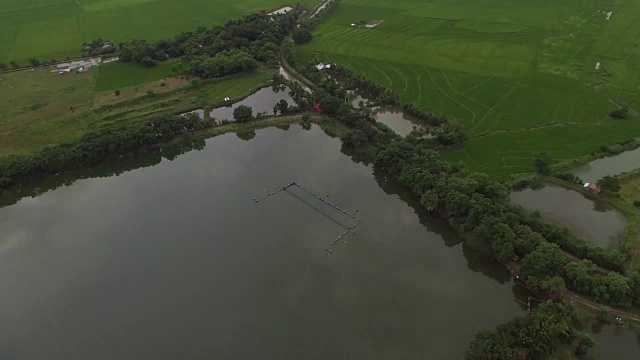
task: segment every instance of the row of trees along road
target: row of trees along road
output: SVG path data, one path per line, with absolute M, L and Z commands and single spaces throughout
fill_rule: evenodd
M 292 11 L 282 14 L 269 15 L 262 13 L 258 13 L 246 16 L 241 19 L 229 21 L 223 26 L 217 25 L 210 28 L 200 27 L 192 32 L 185 32 L 173 37 L 157 41 L 135 40 L 114 45 L 119 53 L 120 62 L 135 62 L 147 66 L 153 66 L 160 62 L 173 58 L 182 58 L 186 66 L 181 63 L 178 67 L 183 66 L 183 72 L 206 78 L 212 78 L 252 70 L 260 64 L 275 67 L 279 64 L 279 47 L 284 38 L 294 27 L 301 9 L 297 7 Z M 98 39 L 84 45 L 84 51 L 96 52 L 95 45 L 105 44 L 104 40 Z
M 168 141 L 177 135 L 213 126 L 211 121 L 200 119 L 195 113 L 182 116 L 174 115 L 160 116 L 148 121 L 142 122 L 124 123 L 119 125 L 92 130 L 86 133 L 76 141 L 43 148 L 30 155 L 16 155 L 0 158 L 0 189 L 7 188 L 22 180 L 56 173 L 61 171 L 90 166 L 114 155 L 127 154 L 142 147 Z

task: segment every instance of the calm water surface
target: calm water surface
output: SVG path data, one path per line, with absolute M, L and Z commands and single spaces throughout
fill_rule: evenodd
M 516 203 L 531 211 L 539 211 L 544 219 L 557 224 L 568 227 L 574 234 L 587 240 L 596 245 L 608 248 L 616 246 L 625 232 L 627 221 L 623 214 L 611 208 L 600 202 L 595 202 L 575 191 L 566 189 L 556 186 L 546 186 L 540 189 L 528 189 L 512 193 L 511 200 Z
M 238 106 L 243 105 L 251 107 L 253 111 L 254 117 L 257 113 L 266 112 L 270 115 L 273 115 L 273 106 L 281 100 L 286 100 L 291 105 L 295 105 L 289 94 L 289 89 L 280 90 L 274 91 L 274 87 L 265 87 L 241 101 L 237 102 L 232 105 L 218 108 L 211 110 L 209 114 L 212 119 L 234 121 L 233 112 Z
M 476 331 L 499 324 L 525 312 L 512 297 L 526 297 L 505 270 L 484 258 L 476 258 L 447 226 L 416 209 L 414 200 L 399 184 L 370 166 L 356 163 L 340 151 L 340 141 L 324 134 L 317 126 L 307 131 L 296 125 L 287 130 L 263 129 L 248 143 L 231 133 L 207 141 L 206 147 L 148 167 L 135 169 L 129 162 L 148 163 L 139 157 L 107 165 L 131 170 L 117 176 L 84 179 L 0 209 L 0 317 L 0 358 L 15 359 L 330 359 L 460 359 Z M 338 243 L 332 256 L 323 250 L 352 220 L 294 187 L 257 205 L 251 200 L 275 185 L 295 180 L 324 194 L 344 208 L 357 212 L 364 222 L 346 244 Z
M 634 170 L 640 167 L 640 148 L 629 151 L 613 156 L 595 160 L 589 163 L 567 171 L 576 175 L 587 182 L 594 182 L 608 175 L 613 176 Z
M 418 119 L 409 115 L 404 114 L 402 110 L 394 107 L 381 107 L 376 109 L 374 113 L 377 121 L 385 124 L 401 136 L 406 136 L 413 130 L 414 126 L 419 126 L 424 125 L 424 121 Z
M 493 327 L 525 312 L 513 298 L 527 299 L 505 270 L 484 258 L 475 256 L 449 228 L 419 208 L 415 198 L 382 171 L 354 160 L 340 151 L 340 140 L 328 137 L 316 125 L 308 132 L 296 124 L 287 131 L 272 128 L 258 131 L 250 142 L 229 133 L 209 140 L 195 151 L 174 148 L 118 161 L 41 184 L 39 188 L 1 195 L 4 202 L 13 204 L 0 209 L 0 358 L 7 359 L 323 359 L 461 359 L 470 340 L 479 329 Z M 323 250 L 352 220 L 294 187 L 258 204 L 251 200 L 278 186 L 295 180 L 325 196 L 365 220 L 346 243 L 337 243 L 333 255 Z M 640 347 L 627 342 L 626 349 L 616 359 L 639 359 Z M 24 194 L 64 183 L 68 184 L 35 197 L 18 198 Z
M 640 335 L 626 328 L 615 325 L 596 325 L 592 326 L 589 332 L 590 336 L 599 344 L 588 353 L 598 359 L 607 360 L 611 359 L 634 360 L 640 359 Z

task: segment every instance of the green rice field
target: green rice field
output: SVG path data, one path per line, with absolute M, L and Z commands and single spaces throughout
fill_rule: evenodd
M 448 159 L 464 162 L 476 169 L 501 177 L 533 171 L 533 153 L 547 151 L 557 163 L 586 156 L 604 144 L 640 136 L 640 123 L 637 115 L 640 105 L 640 2 L 632 0 L 541 0 L 532 2 L 521 0 L 342 0 L 337 9 L 315 29 L 313 41 L 300 47 L 302 60 L 311 61 L 316 51 L 323 61 L 344 65 L 398 92 L 404 102 L 415 102 L 429 111 L 457 119 L 464 127 L 470 139 L 464 151 L 445 153 Z M 625 120 L 608 118 L 609 111 L 624 105 L 629 106 L 633 118 Z M 354 27 L 350 24 L 362 21 L 383 20 L 376 28 Z
M 285 4 L 284 0 L 238 0 L 234 1 L 212 0 L 0 0 L 0 63 L 8 64 L 11 60 L 25 66 L 30 58 L 39 58 L 45 60 L 81 56 L 82 43 L 99 37 L 117 42 L 138 39 L 152 40 L 172 36 L 182 31 L 193 30 L 200 26 L 211 26 L 215 24 L 221 24 L 249 13 L 277 8 Z M 296 2 L 312 4 L 317 2 L 310 0 L 296 1 Z

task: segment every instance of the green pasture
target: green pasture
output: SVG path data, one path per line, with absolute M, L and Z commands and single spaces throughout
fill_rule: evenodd
M 70 73 L 61 75 L 42 69 L 31 71 L 25 71 L 0 75 L 0 98 L 4 102 L 0 109 L 0 157 L 13 154 L 27 154 L 50 144 L 55 144 L 81 136 L 84 130 L 88 128 L 88 116 L 96 80 L 96 73 L 93 69 L 83 74 Z
M 137 63 L 123 63 L 118 61 L 102 65 L 97 68 L 99 75 L 96 87 L 96 91 L 104 91 L 122 89 L 128 87 L 166 78 L 172 75 L 171 67 L 180 63 L 180 60 L 168 60 L 170 61 L 161 62 L 152 67 L 146 67 Z
M 48 145 L 71 141 L 81 136 L 88 129 L 105 126 L 124 121 L 136 121 L 152 115 L 180 113 L 197 108 L 219 106 L 225 97 L 236 99 L 244 98 L 269 82 L 276 70 L 261 68 L 253 74 L 240 74 L 219 82 L 202 81 L 202 86 L 196 89 L 191 86 L 188 79 L 170 78 L 163 84 L 161 80 L 168 76 L 170 63 L 151 68 L 146 68 L 132 64 L 112 63 L 93 67 L 89 71 L 79 74 L 73 72 L 61 75 L 46 69 L 27 70 L 0 75 L 0 98 L 6 106 L 0 106 L 0 157 L 19 154 L 28 154 Z M 113 91 L 116 86 L 123 91 L 119 97 Z M 150 89 L 154 95 L 147 95 Z
M 233 1 L 211 0 L 15 0 L 0 0 L 0 63 L 8 64 L 12 60 L 24 65 L 32 58 L 49 59 L 60 59 L 81 55 L 82 43 L 99 37 L 117 42 L 135 39 L 144 39 L 153 40 L 172 36 L 183 31 L 193 30 L 199 26 L 210 26 L 223 23 L 253 12 L 273 9 L 287 4 L 282 0 L 239 0 Z M 313 0 L 297 1 L 304 4 L 316 4 Z
M 521 0 L 461 0 L 453 3 L 443 0 L 420 1 L 416 0 L 342 0 L 341 6 L 314 31 L 314 41 L 299 48 L 302 60 L 311 62 L 316 51 L 323 61 L 344 65 L 399 93 L 403 101 L 417 103 L 429 111 L 457 119 L 471 138 L 465 151 L 446 153 L 445 157 L 454 161 L 463 161 L 472 167 L 502 177 L 523 172 L 531 172 L 533 154 L 542 151 L 549 152 L 556 161 L 578 158 L 589 154 L 603 144 L 640 136 L 639 119 L 615 120 L 606 116 L 610 111 L 626 103 L 637 116 L 640 103 L 640 26 L 640 3 L 629 0 L 544 0 L 533 2 Z M 384 20 L 374 29 L 352 28 L 350 24 L 361 20 Z M 595 70 L 596 62 L 601 62 L 601 69 Z M 611 18 L 606 20 L 608 11 L 613 11 Z
M 112 92 L 103 92 L 97 95 L 101 97 L 107 96 L 112 100 L 103 107 L 94 106 L 92 115 L 93 119 L 98 126 L 103 126 L 134 119 L 142 119 L 155 115 L 180 113 L 200 108 L 209 109 L 224 105 L 224 97 L 229 97 L 233 101 L 241 99 L 247 96 L 268 84 L 275 71 L 267 69 L 261 69 L 253 74 L 240 74 L 219 82 L 203 82 L 202 86 L 197 89 L 193 89 L 188 81 L 182 88 L 167 89 L 159 85 L 157 81 L 139 85 L 143 91 L 137 91 L 133 98 L 126 96 L 133 89 L 127 89 L 120 97 L 115 97 Z M 146 97 L 145 90 L 152 90 L 154 95 Z M 99 98 L 93 104 L 99 103 Z

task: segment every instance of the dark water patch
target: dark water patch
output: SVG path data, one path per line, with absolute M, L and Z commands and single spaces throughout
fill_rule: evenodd
M 228 106 L 218 108 L 211 110 L 209 114 L 211 118 L 219 121 L 223 120 L 234 121 L 233 112 L 238 106 L 242 105 L 247 106 L 252 108 L 254 116 L 258 113 L 265 112 L 272 116 L 274 105 L 281 100 L 286 100 L 290 105 L 294 105 L 294 102 L 289 94 L 290 89 L 285 87 L 265 87 L 241 101 Z
M 623 235 L 626 228 L 627 221 L 623 214 L 599 201 L 592 201 L 576 191 L 566 189 L 556 186 L 546 186 L 540 189 L 528 189 L 512 193 L 511 198 L 512 202 L 518 204 L 531 211 L 539 211 L 545 220 L 567 227 L 576 235 L 596 245 L 606 248 L 611 248 L 615 246 Z

